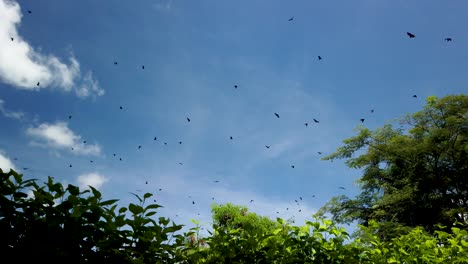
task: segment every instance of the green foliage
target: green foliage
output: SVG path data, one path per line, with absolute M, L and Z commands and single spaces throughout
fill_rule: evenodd
M 345 263 L 354 263 L 351 261 L 358 258 L 353 254 L 349 254 L 354 250 L 353 245 L 343 245 L 348 236 L 344 229 L 340 229 L 335 226 L 328 220 L 321 222 L 307 222 L 305 226 L 300 227 L 284 224 L 283 219 L 278 219 L 276 228 L 263 231 L 257 229 L 247 232 L 241 228 L 228 228 L 214 224 L 213 226 L 215 235 L 206 239 L 208 247 L 203 248 L 199 247 L 192 251 L 191 255 L 195 262 L 192 263 Z
M 375 232 L 382 227 L 375 221 L 369 221 L 367 226 L 360 226 L 360 237 L 352 241 L 344 228 L 336 226 L 331 220 L 306 221 L 304 226 L 294 226 L 279 218 L 275 221 L 247 212 L 247 208 L 233 205 L 213 206 L 213 216 L 215 220 L 229 212 L 231 218 L 225 221 L 214 222 L 210 237 L 200 238 L 200 222 L 192 220 L 195 226 L 183 235 L 174 234 L 182 228 L 164 217 L 153 218 L 159 205 L 146 203 L 152 194 L 135 195 L 138 203 L 117 209 L 117 200 L 103 200 L 100 192 L 94 188 L 84 191 L 70 184 L 65 188 L 51 178 L 41 187 L 33 180 L 23 180 L 22 176 L 13 171 L 4 174 L 0 169 L 0 250 L 4 259 L 14 259 L 16 263 L 24 263 L 32 259 L 37 262 L 60 263 L 279 263 L 362 263 L 467 263 L 468 247 L 468 232 L 463 224 L 455 224 L 449 229 L 443 226 L 436 227 L 432 235 L 420 227 L 407 230 L 406 234 L 383 241 Z M 35 197 L 27 196 L 30 189 Z
M 249 210 L 245 207 L 238 206 L 228 203 L 224 205 L 218 205 L 216 204 L 212 205 L 212 213 L 213 223 L 220 226 L 229 229 L 233 229 L 240 228 L 248 232 L 264 232 L 273 228 L 278 227 L 278 223 L 269 219 L 269 218 L 260 216 L 254 213 L 247 211 Z
M 368 228 L 360 226 L 362 233 L 367 235 L 355 242 L 355 243 L 365 250 L 361 252 L 361 260 L 372 263 L 468 263 L 468 243 L 466 242 L 468 238 L 468 231 L 453 226 L 450 233 L 445 232 L 437 229 L 446 229 L 442 226 L 438 226 L 435 231 L 435 235 L 431 235 L 425 231 L 422 227 L 413 228 L 407 234 L 393 238 L 389 241 L 383 242 L 374 235 L 375 231 L 380 226 L 372 220 Z M 467 229 L 463 224 L 459 226 Z
M 169 226 L 169 220 L 161 217 L 157 222 L 149 216 L 156 214 L 155 209 L 161 206 L 154 204 L 145 206 L 145 202 L 152 194 L 145 194 L 143 199 L 139 198 L 140 204 L 131 204 L 127 207 L 122 207 L 117 210 L 116 200 L 102 200 L 100 192 L 91 186 L 91 191 L 80 191 L 78 187 L 69 184 L 66 189 L 59 183 L 55 183 L 50 176 L 44 186 L 40 186 L 33 180 L 23 181 L 22 176 L 11 170 L 8 174 L 0 171 L 0 246 L 3 259 L 14 259 L 18 263 L 24 263 L 33 256 L 36 261 L 54 263 L 165 263 L 169 260 L 175 260 L 177 246 L 182 244 L 183 236 L 173 234 L 182 227 L 173 223 Z M 168 243 L 169 234 L 176 240 L 172 245 Z M 32 190 L 34 197 L 29 198 L 26 192 Z M 133 214 L 129 217 L 125 214 L 128 210 Z
M 358 135 L 344 140 L 344 145 L 323 160 L 345 159 L 349 167 L 363 170 L 363 174 L 358 182 L 363 190 L 354 200 L 344 196 L 334 198 L 319 211 L 319 216 L 330 212 L 336 221 L 347 223 L 357 220 L 364 225 L 368 225 L 369 221 L 374 220 L 380 223 L 379 235 L 385 240 L 408 232 L 407 227 L 421 226 L 431 232 L 437 223 L 450 227 L 454 221 L 468 223 L 468 160 L 468 96 L 458 95 L 441 98 L 428 97 L 427 104 L 423 110 L 407 116 L 400 122 L 411 127 L 406 134 L 403 129 L 394 129 L 390 124 L 373 131 L 360 126 Z M 364 150 L 363 154 L 355 156 L 360 150 Z
M 329 220 L 320 220 L 316 222 L 307 221 L 304 226 L 295 226 L 285 225 L 283 220 L 278 219 L 279 227 L 262 233 L 258 232 L 244 232 L 240 229 L 228 229 L 217 225 L 213 226 L 216 236 L 212 236 L 206 239 L 207 247 L 196 247 L 191 250 L 187 263 L 332 263 L 408 263 L 467 263 L 468 237 L 468 231 L 458 228 L 452 228 L 451 233 L 437 231 L 435 236 L 430 235 L 422 228 L 411 229 L 406 235 L 399 236 L 388 241 L 383 241 L 375 234 L 375 230 L 380 228 L 377 222 L 371 221 L 369 227 L 360 226 L 362 237 L 350 242 L 350 237 L 343 228 L 339 228 Z

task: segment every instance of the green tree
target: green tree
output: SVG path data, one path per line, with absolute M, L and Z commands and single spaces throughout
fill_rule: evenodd
M 335 197 L 319 211 L 319 215 L 331 213 L 335 221 L 344 222 L 358 221 L 366 226 L 370 220 L 378 221 L 380 228 L 380 234 L 385 238 L 393 237 L 404 227 L 412 227 L 421 226 L 431 232 L 436 224 L 442 224 L 450 228 L 454 222 L 467 222 L 468 218 L 468 97 L 464 95 L 452 95 L 439 99 L 433 96 L 427 98 L 427 103 L 423 110 L 400 119 L 400 124 L 410 126 L 407 131 L 401 128 L 394 129 L 390 123 L 374 131 L 361 126 L 358 135 L 344 140 L 344 145 L 334 153 L 322 159 L 326 160 L 345 159 L 349 168 L 362 169 L 363 175 L 358 181 L 362 191 L 355 199 L 344 196 Z
M 266 217 L 260 216 L 252 212 L 248 212 L 248 208 L 246 207 L 230 204 L 232 203 L 228 203 L 223 205 L 213 204 L 212 207 L 212 214 L 213 224 L 222 227 L 229 229 L 233 229 L 240 228 L 248 232 L 254 232 L 264 233 L 269 230 L 279 227 L 278 223 Z

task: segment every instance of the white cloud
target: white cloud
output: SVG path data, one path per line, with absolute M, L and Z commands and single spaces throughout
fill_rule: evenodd
M 0 100 L 0 113 L 4 115 L 5 117 L 13 119 L 20 120 L 24 118 L 24 113 L 22 112 L 18 112 L 10 111 L 5 108 L 5 101 L 1 99 Z
M 48 87 L 53 87 L 61 89 L 67 92 L 74 90 L 79 97 L 96 96 L 100 96 L 104 94 L 104 90 L 99 87 L 97 81 L 93 80 L 91 73 L 87 73 L 84 77 L 81 77 L 79 62 L 71 54 L 68 65 L 62 62 L 55 56 L 42 54 L 37 51 L 25 40 L 18 33 L 17 28 L 21 21 L 21 12 L 19 4 L 13 1 L 5 0 L 0 0 L 0 33 L 0 80 L 17 88 L 28 90 L 38 90 Z M 36 85 L 39 81 L 40 85 Z
M 58 122 L 54 124 L 43 123 L 36 127 L 32 127 L 27 129 L 27 134 L 38 139 L 42 141 L 42 143 L 36 143 L 40 145 L 45 145 L 53 148 L 62 149 L 67 149 L 71 150 L 75 153 L 85 155 L 99 155 L 101 151 L 100 145 L 94 144 L 86 144 L 82 143 L 81 136 L 76 134 L 69 128 L 67 122 Z
M 99 174 L 95 172 L 96 173 L 91 173 L 85 174 L 78 176 L 77 181 L 79 185 L 80 189 L 87 189 L 89 185 L 97 189 L 99 189 L 104 183 L 108 182 L 108 178 Z
M 12 169 L 16 171 L 16 169 L 12 161 L 1 151 L 0 152 L 0 169 L 1 169 L 5 172 L 11 171 L 9 170 Z
M 105 94 L 104 90 L 100 88 L 98 81 L 94 80 L 91 72 L 88 72 L 83 78 L 82 83 L 78 86 L 76 90 L 76 94 L 80 97 L 87 97 L 91 95 L 94 95 L 101 96 Z

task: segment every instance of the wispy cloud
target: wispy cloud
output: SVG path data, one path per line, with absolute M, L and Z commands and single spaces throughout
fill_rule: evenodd
M 153 7 L 159 10 L 169 10 L 171 9 L 173 0 L 156 0 L 156 3 L 153 4 Z
M 17 111 L 11 111 L 7 109 L 6 109 L 5 105 L 5 101 L 1 99 L 0 100 L 0 113 L 4 115 L 5 117 L 13 119 L 19 120 L 23 119 L 25 115 L 23 112 Z
M 76 94 L 80 97 L 85 98 L 83 97 L 94 96 L 101 96 L 105 94 L 104 90 L 100 88 L 98 81 L 94 79 L 91 72 L 88 72 L 83 78 L 81 83 L 77 86 L 76 90 Z
M 67 92 L 74 91 L 79 97 L 100 96 L 104 94 L 104 90 L 100 88 L 97 81 L 93 80 L 92 76 L 90 72 L 81 77 L 80 65 L 76 58 L 71 54 L 68 60 L 68 64 L 64 63 L 54 55 L 48 55 L 42 54 L 34 49 L 30 44 L 19 35 L 17 28 L 21 21 L 21 10 L 19 4 L 13 1 L 0 0 L 0 33 L 0 80 L 19 89 L 32 90 L 39 90 L 48 87 L 52 87 L 60 89 Z
M 102 152 L 100 146 L 96 144 L 82 143 L 82 137 L 76 134 L 69 128 L 67 122 L 58 122 L 54 124 L 43 123 L 36 127 L 32 127 L 27 129 L 26 133 L 30 136 L 34 137 L 41 142 L 34 142 L 37 144 L 57 149 L 67 149 L 75 153 L 85 155 L 98 155 Z
M 284 138 L 279 142 L 275 143 L 273 147 L 269 145 L 268 144 L 269 148 L 264 150 L 264 154 L 267 158 L 272 159 L 279 157 L 280 155 L 286 151 L 294 146 L 295 144 L 294 140 L 289 138 Z
M 12 161 L 8 158 L 4 152 L 0 150 L 0 170 L 1 168 L 4 172 L 8 172 L 11 168 L 12 169 L 16 171 L 16 169 Z
M 94 173 L 83 174 L 77 177 L 77 181 L 79 185 L 80 189 L 87 189 L 89 185 L 95 188 L 98 189 L 105 183 L 109 181 L 109 178 L 106 177 L 96 172 L 92 172 Z

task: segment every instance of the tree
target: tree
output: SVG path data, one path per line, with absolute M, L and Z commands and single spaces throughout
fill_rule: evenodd
M 336 152 L 323 158 L 323 160 L 346 159 L 346 164 L 351 168 L 363 170 L 363 175 L 358 181 L 362 191 L 358 196 L 352 199 L 345 196 L 335 197 L 320 210 L 319 215 L 331 213 L 335 221 L 348 223 L 356 220 L 366 226 L 371 219 L 377 221 L 380 225 L 381 235 L 388 238 L 396 235 L 397 227 L 408 227 L 423 226 L 427 231 L 432 231 L 437 223 L 450 227 L 455 222 L 468 222 L 468 97 L 464 95 L 452 95 L 439 99 L 433 96 L 427 98 L 427 103 L 423 110 L 400 119 L 400 124 L 410 126 L 406 132 L 403 128 L 395 128 L 388 124 L 374 131 L 361 126 L 358 135 L 344 140 L 344 146 L 338 148 Z M 362 150 L 363 154 L 355 155 Z
M 212 212 L 213 224 L 222 227 L 229 229 L 233 229 L 240 228 L 249 232 L 254 232 L 264 233 L 269 230 L 279 227 L 278 223 L 266 217 L 260 216 L 254 213 L 248 211 L 247 207 L 238 206 L 228 203 L 224 205 L 218 205 L 216 204 L 212 205 Z

